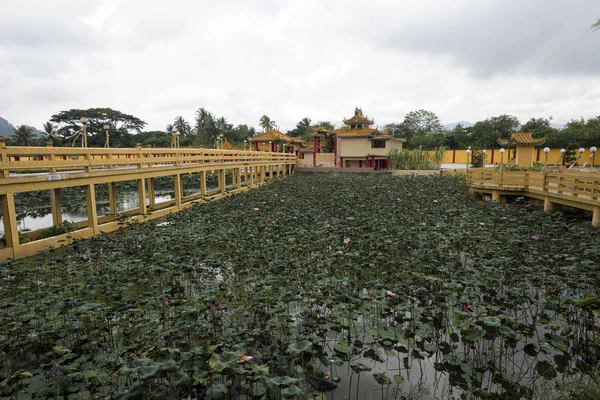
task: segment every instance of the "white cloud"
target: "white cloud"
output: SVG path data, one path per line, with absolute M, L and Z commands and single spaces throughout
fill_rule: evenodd
M 63 0 L 52 1 L 32 0 L 4 5 L 0 14 L 0 114 L 15 124 L 25 123 L 40 126 L 55 113 L 68 108 L 111 107 L 147 120 L 149 129 L 162 129 L 179 114 L 191 120 L 200 106 L 233 122 L 257 126 L 260 115 L 267 114 L 286 131 L 304 117 L 338 123 L 353 112 L 354 106 L 359 106 L 380 125 L 401 120 L 407 112 L 424 107 L 437 113 L 443 121 L 478 120 L 505 113 L 514 114 L 524 121 L 532 117 L 552 117 L 560 123 L 572 118 L 596 116 L 600 89 L 600 33 L 588 29 L 596 19 L 593 0 L 579 0 L 578 8 L 559 0 L 525 2 L 514 0 L 480 2 L 429 0 L 417 2 L 377 1 L 372 2 L 300 0 L 219 1 Z

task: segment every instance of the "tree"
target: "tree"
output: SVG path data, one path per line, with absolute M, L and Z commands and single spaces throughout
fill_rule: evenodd
M 592 26 L 591 24 L 591 29 L 595 30 L 593 31 L 600 30 L 600 19 L 598 19 Z
M 259 124 L 263 129 L 263 131 L 267 131 L 275 128 L 276 127 L 276 123 L 275 121 L 270 119 L 267 115 L 263 115 L 260 119 Z
M 50 143 L 54 146 L 60 146 L 61 142 L 58 131 L 56 126 L 50 122 L 47 122 L 43 124 L 43 131 L 44 139 L 45 143 Z
M 174 120 L 173 125 L 173 129 L 177 131 L 178 131 L 181 136 L 181 137 L 185 138 L 189 137 L 192 133 L 192 130 L 190 124 L 181 116 L 177 116 Z
M 429 134 L 442 132 L 443 128 L 436 114 L 430 111 L 421 109 L 422 110 L 413 111 L 409 112 L 405 117 L 400 127 L 400 135 L 409 138 L 413 136 L 424 136 Z
M 132 133 L 139 133 L 147 123 L 140 119 L 128 114 L 108 108 L 91 108 L 86 110 L 80 109 L 73 109 L 61 112 L 52 116 L 50 121 L 59 124 L 58 131 L 59 135 L 65 139 L 71 136 L 80 129 L 82 125 L 80 121 L 80 117 L 88 117 L 88 122 L 86 128 L 88 139 L 88 145 L 93 146 L 103 146 L 105 142 L 105 134 L 104 125 L 107 124 L 111 125 L 110 136 L 111 147 L 121 147 L 127 145 L 131 142 Z
M 517 117 L 504 114 L 505 115 L 495 116 L 482 121 L 477 122 L 472 128 L 470 145 L 481 148 L 498 147 L 498 138 L 507 139 L 520 128 L 520 123 Z
M 13 134 L 10 138 L 11 144 L 17 146 L 32 146 L 36 144 L 36 139 L 34 134 L 30 128 L 24 125 L 20 125 L 17 129 L 14 130 Z
M 311 125 L 311 119 L 306 117 L 297 123 L 296 128 L 288 132 L 287 131 L 288 135 L 295 137 L 301 137 L 312 130 Z
M 328 130 L 334 130 L 335 128 L 335 126 L 329 121 L 319 121 L 312 127 L 317 127 L 319 126 Z
M 196 119 L 195 123 L 196 139 L 194 140 L 194 144 L 207 146 L 212 145 L 216 142 L 217 138 L 220 133 L 214 115 L 204 108 L 199 108 L 196 112 Z
M 403 127 L 401 123 L 391 123 L 384 126 L 384 130 L 386 131 L 394 137 L 397 138 L 401 138 L 404 133 Z

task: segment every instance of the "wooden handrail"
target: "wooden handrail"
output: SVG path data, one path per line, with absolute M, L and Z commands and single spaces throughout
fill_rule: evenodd
M 8 177 L 8 171 L 29 170 L 46 170 L 50 173 L 54 173 L 58 169 L 84 168 L 89 171 L 93 168 L 112 168 L 122 166 L 134 166 L 141 167 L 157 165 L 176 165 L 192 163 L 266 163 L 281 163 L 285 164 L 296 163 L 296 154 L 235 150 L 228 150 L 196 148 L 93 148 L 49 147 L 37 147 L 3 146 L 0 142 L 0 170 L 1 176 Z

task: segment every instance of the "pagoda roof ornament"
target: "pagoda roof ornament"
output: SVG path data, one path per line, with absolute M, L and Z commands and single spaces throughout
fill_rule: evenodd
M 364 125 L 369 126 L 373 124 L 374 122 L 373 120 L 369 120 L 366 116 L 363 115 L 363 113 L 362 109 L 357 106 L 356 105 L 354 113 L 354 116 L 348 119 L 343 120 L 344 124 L 349 125 Z
M 533 138 L 532 133 L 513 133 L 510 138 L 511 139 L 506 140 L 502 139 L 498 139 L 498 143 L 502 146 L 510 147 L 521 146 L 531 146 L 540 145 L 544 144 L 546 138 L 541 138 L 537 139 Z

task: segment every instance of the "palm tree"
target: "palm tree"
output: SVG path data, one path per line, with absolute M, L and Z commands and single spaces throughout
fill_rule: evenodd
M 175 130 L 179 131 L 179 132 L 181 136 L 189 136 L 192 132 L 189 122 L 188 122 L 181 116 L 177 116 L 174 121 L 173 126 Z
M 263 129 L 265 131 L 271 130 L 275 128 L 276 127 L 276 123 L 275 121 L 270 119 L 267 115 L 263 115 L 260 119 L 259 124 Z
M 10 138 L 13 145 L 20 146 L 29 146 L 33 145 L 35 140 L 35 136 L 31 130 L 31 129 L 24 125 L 21 125 L 15 130 Z
M 45 142 L 49 144 L 50 143 L 54 146 L 60 145 L 60 140 L 58 136 L 58 131 L 56 126 L 50 122 L 46 122 L 43 126 L 43 132 L 45 140 Z
M 600 30 L 600 19 L 598 19 L 592 26 L 591 24 L 591 29 L 596 30 Z
M 174 130 L 174 128 L 173 124 L 168 124 L 165 129 L 166 133 L 170 135 L 172 135 Z

